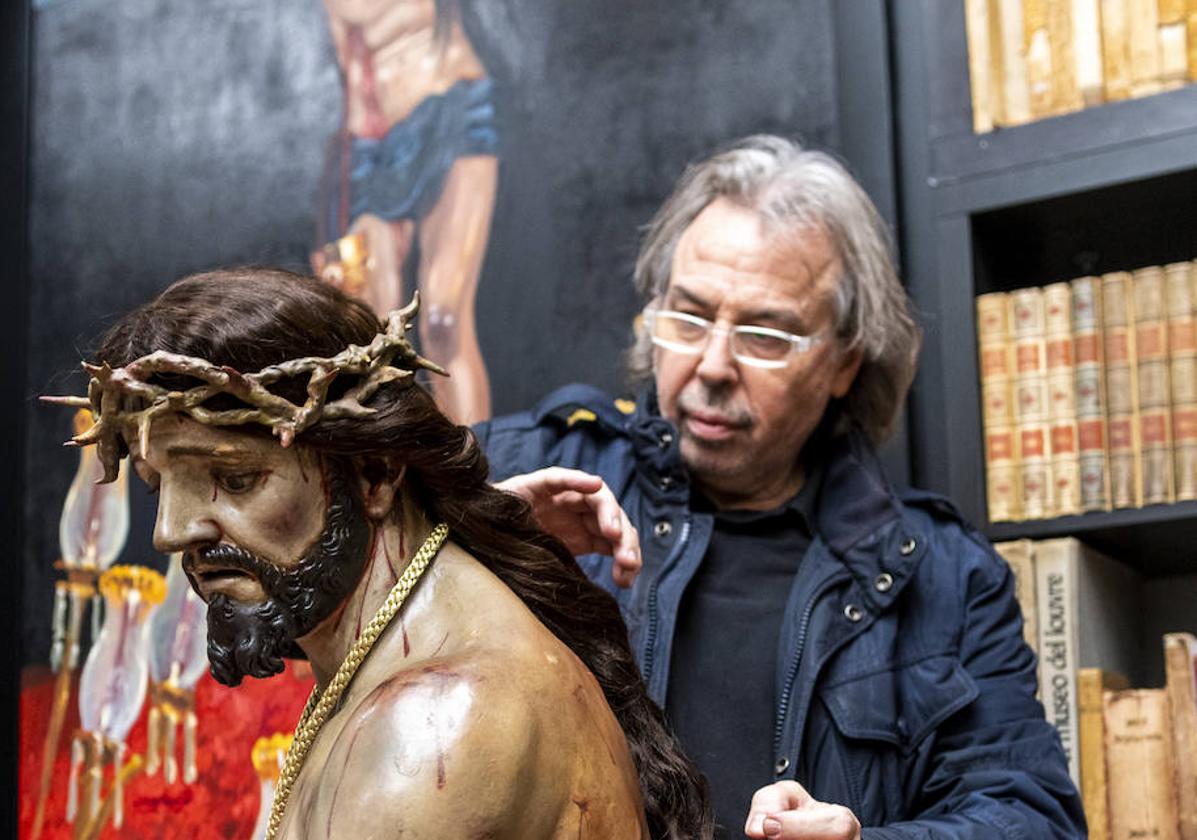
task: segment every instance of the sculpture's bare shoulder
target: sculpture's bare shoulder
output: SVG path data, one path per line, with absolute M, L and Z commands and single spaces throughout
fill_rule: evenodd
M 285 836 L 323 836 L 511 838 L 646 838 L 638 779 L 622 732 L 591 672 L 540 623 L 508 588 L 460 548 L 448 546 L 402 615 L 382 637 L 311 753 L 288 809 Z

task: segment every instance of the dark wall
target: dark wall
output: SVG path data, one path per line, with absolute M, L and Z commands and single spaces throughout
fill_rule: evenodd
M 17 501 L 24 499 L 24 473 L 20 468 L 26 447 L 24 398 L 28 332 L 27 199 L 29 44 L 29 6 L 27 0 L 0 4 L 0 131 L 0 253 L 4 253 L 5 307 L 0 312 L 0 405 L 0 462 L 11 466 L 2 474 L 0 496 L 9 501 L 0 514 L 0 532 L 4 532 L 12 559 L 3 565 L 6 585 L 0 598 L 0 637 L 9 640 L 0 654 L 0 755 L 16 756 L 20 747 L 18 734 L 20 647 L 10 641 L 21 637 L 25 519 L 23 506 Z M 0 760 L 0 791 L 10 792 L 0 796 L 0 836 L 17 836 L 15 792 L 18 786 L 18 762 Z
M 49 0 L 34 12 L 30 225 L 31 327 L 27 384 L 25 659 L 46 660 L 58 517 L 77 457 L 59 447 L 69 430 L 69 412 L 35 404 L 37 393 L 80 393 L 85 383 L 74 368 L 106 324 L 186 272 L 232 263 L 269 262 L 303 269 L 313 235 L 317 184 L 325 142 L 339 120 L 339 82 L 322 6 L 315 0 Z M 569 0 L 484 0 L 470 18 L 474 37 L 502 87 L 500 192 L 477 305 L 480 339 L 490 372 L 496 413 L 524 408 L 557 384 L 582 379 L 615 390 L 636 304 L 629 279 L 640 229 L 689 161 L 740 135 L 765 130 L 799 137 L 815 147 L 840 148 L 830 0 Z M 133 486 L 134 518 L 124 562 L 159 563 L 150 546 L 151 500 Z

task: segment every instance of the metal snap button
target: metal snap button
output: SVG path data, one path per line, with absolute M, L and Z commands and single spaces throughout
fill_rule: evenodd
M 658 443 L 660 449 L 667 449 L 673 440 L 673 434 L 666 432 L 661 434 Z
M 854 604 L 848 604 L 844 610 L 844 614 L 847 619 L 853 623 L 858 622 L 862 619 L 864 614 L 861 608 Z
M 667 490 L 671 488 L 674 484 L 674 480 L 669 476 L 665 476 L 660 479 L 658 483 L 659 487 L 663 490 Z
M 782 775 L 789 769 L 790 763 L 789 759 L 786 757 L 781 757 L 777 759 L 774 767 L 776 775 Z
M 886 572 L 879 574 L 875 580 L 874 585 L 876 590 L 883 593 L 887 592 L 892 588 L 894 581 L 893 576 Z
M 659 538 L 663 538 L 669 535 L 672 530 L 672 524 L 667 520 L 660 520 L 655 523 L 654 528 L 654 534 Z
M 914 552 L 917 544 L 915 539 L 908 537 L 901 544 L 899 550 L 903 556 L 908 556 Z

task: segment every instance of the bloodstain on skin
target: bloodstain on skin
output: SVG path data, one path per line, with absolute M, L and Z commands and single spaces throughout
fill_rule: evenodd
M 344 599 L 336 609 L 333 614 L 333 627 L 334 631 L 339 629 L 348 604 L 348 599 Z
M 462 677 L 460 672 L 451 668 L 445 663 L 434 663 L 415 669 L 410 669 L 397 673 L 375 687 L 363 701 L 363 708 L 367 705 L 376 705 L 393 699 L 403 691 L 410 688 L 435 686 L 442 691 L 452 682 Z
M 359 719 L 366 719 L 375 708 L 393 705 L 408 689 L 420 688 L 428 691 L 436 701 L 427 706 L 428 713 L 424 725 L 432 732 L 437 756 L 436 786 L 438 790 L 444 789 L 447 782 L 446 758 L 436 717 L 437 707 L 445 694 L 461 676 L 460 672 L 443 663 L 431 663 L 417 669 L 406 670 L 394 675 L 374 688 L 363 700 L 358 713 Z
M 398 574 L 393 561 L 389 553 L 389 549 L 385 538 L 382 543 L 382 550 L 391 574 L 391 579 L 392 583 L 397 582 L 398 578 Z M 403 537 L 401 532 L 400 537 L 400 554 L 402 557 L 403 549 Z
M 369 582 L 375 559 L 377 546 L 382 531 L 372 525 L 368 553 L 368 564 L 363 574 L 363 579 Z M 358 619 L 355 634 L 355 639 L 360 638 L 362 630 L 362 626 L 363 610 L 359 609 Z M 385 540 L 382 541 L 385 546 Z
M 211 501 L 213 502 L 217 501 L 219 490 L 219 486 L 217 481 L 213 478 L 213 486 L 212 490 Z
M 363 728 L 360 724 L 354 727 L 348 744 L 345 749 L 342 765 L 342 772 L 336 775 L 337 781 L 332 794 L 327 813 L 326 836 L 333 837 L 332 827 L 337 799 L 343 783 L 348 776 L 347 770 L 349 762 L 352 757 L 357 740 Z
M 433 652 L 432 656 L 438 655 L 443 648 L 447 641 L 449 637 L 449 633 L 447 631 L 445 635 L 442 639 Z
M 403 644 L 403 654 L 406 659 L 410 655 L 410 642 L 405 625 L 401 624 L 400 626 Z
M 589 805 L 588 800 L 584 798 L 571 797 L 571 800 L 579 810 L 578 837 L 581 838 L 587 821 L 589 817 L 588 811 Z

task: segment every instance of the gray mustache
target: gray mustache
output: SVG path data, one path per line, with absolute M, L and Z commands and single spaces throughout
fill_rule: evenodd
M 709 412 L 718 415 L 732 425 L 747 426 L 753 422 L 752 416 L 746 409 L 728 404 L 727 400 L 713 394 L 701 396 L 696 396 L 684 391 L 679 395 L 677 403 L 679 408 L 685 412 Z

